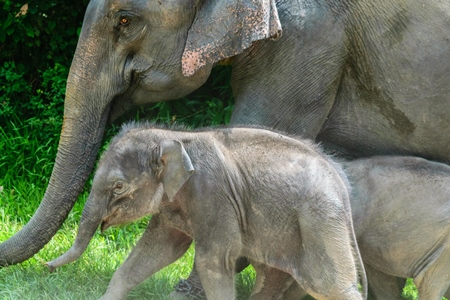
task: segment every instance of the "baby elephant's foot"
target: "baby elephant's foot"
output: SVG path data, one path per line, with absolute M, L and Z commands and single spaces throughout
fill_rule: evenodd
M 191 282 L 187 280 L 180 280 L 180 281 L 175 288 L 175 291 L 173 292 L 169 295 L 169 299 L 176 300 L 181 300 L 206 299 L 206 296 L 204 291 L 199 281 L 196 285 L 196 282 Z

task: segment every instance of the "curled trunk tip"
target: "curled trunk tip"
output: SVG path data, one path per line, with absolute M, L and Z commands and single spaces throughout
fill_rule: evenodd
M 90 199 L 88 199 L 88 203 L 86 204 L 80 221 L 80 225 L 78 229 L 77 236 L 74 243 L 70 249 L 66 252 L 57 258 L 44 264 L 49 268 L 49 272 L 53 272 L 57 268 L 64 265 L 68 264 L 78 259 L 84 252 L 87 248 L 91 239 L 94 235 L 98 226 L 101 221 L 100 215 L 98 211 L 91 211 L 89 204 Z
M 78 259 L 83 253 L 87 246 L 83 247 L 78 246 L 75 244 L 66 252 L 62 255 L 55 259 L 49 262 L 44 263 L 49 269 L 50 272 L 54 272 L 56 268 L 65 265 L 74 261 Z

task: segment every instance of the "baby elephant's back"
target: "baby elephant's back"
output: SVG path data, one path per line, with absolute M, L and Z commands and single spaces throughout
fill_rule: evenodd
M 398 209 L 400 214 L 415 211 L 422 214 L 428 211 L 430 213 L 435 214 L 438 206 L 441 212 L 450 212 L 450 167 L 444 164 L 425 160 L 421 158 L 411 157 L 384 156 L 364 159 L 359 159 L 344 163 L 344 169 L 350 181 L 354 197 L 352 197 L 352 208 L 358 209 L 359 206 L 363 206 L 369 209 L 372 213 L 376 207 L 391 210 Z
M 307 140 L 291 138 L 274 132 L 252 129 L 233 129 L 235 136 L 229 135 L 227 139 L 222 140 L 225 150 L 225 156 L 232 160 L 246 182 L 252 182 L 247 187 L 253 189 L 252 193 L 258 194 L 259 198 L 269 198 L 273 200 L 279 199 L 283 202 L 297 201 L 301 195 L 305 198 L 317 198 L 319 194 L 334 194 L 334 198 L 340 199 L 347 194 L 346 180 L 340 171 L 340 167 L 336 164 L 315 145 Z
M 344 164 L 344 168 L 352 187 L 350 199 L 355 230 L 364 260 L 374 258 L 372 264 L 383 269 L 397 268 L 398 273 L 412 272 L 409 262 L 417 260 L 433 251 L 432 247 L 438 245 L 437 241 L 448 240 L 448 234 L 450 227 L 450 167 L 444 164 L 428 161 L 421 158 L 389 156 L 355 160 Z M 370 249 L 383 249 L 383 251 L 375 253 L 371 257 Z M 415 250 L 405 252 L 409 255 L 402 256 L 406 249 Z M 380 259 L 375 259 L 377 255 L 385 256 Z

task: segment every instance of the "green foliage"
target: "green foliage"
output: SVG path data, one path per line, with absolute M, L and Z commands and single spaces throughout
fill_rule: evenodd
M 0 99 L 0 116 L 5 118 L 14 114 L 15 111 L 19 109 L 20 103 L 17 98 L 19 93 L 30 94 L 31 92 L 31 88 L 23 78 L 23 66 L 21 65 L 17 67 L 14 62 L 5 62 L 3 66 L 0 70 L 0 90 L 1 94 Z
M 26 82 L 24 68 L 17 65 L 13 62 L 5 62 L 0 72 L 0 185 L 5 191 L 0 197 L 0 206 L 19 219 L 27 220 L 39 204 L 40 198 L 32 202 L 25 187 L 22 194 L 17 186 L 26 183 L 33 188 L 27 190 L 34 191 L 35 186 L 39 191 L 45 188 L 49 176 L 52 170 L 62 123 L 63 107 L 65 84 L 68 71 L 64 66 L 57 64 L 53 67 L 41 72 L 41 87 L 33 93 L 31 85 Z M 20 97 L 25 97 L 28 101 L 21 101 Z M 22 202 L 28 204 L 21 207 Z
M 25 2 L 20 2 L 9 0 L 2 0 L 1 4 L 0 17 L 4 22 L 0 26 L 0 61 L 13 61 L 24 66 L 25 72 L 28 76 L 35 76 L 38 70 L 44 70 L 50 67 L 56 63 L 68 66 L 70 63 L 76 46 L 78 33 L 82 23 L 82 19 L 89 0 L 73 1 L 39 0 L 32 0 Z
M 411 300 L 418 299 L 418 291 L 411 278 L 408 279 L 402 294 L 402 297 L 405 299 Z M 445 300 L 447 298 L 441 298 Z
M 58 138 L 54 137 L 47 140 L 42 140 L 38 137 L 42 134 L 30 124 L 26 124 L 21 120 L 14 116 L 7 121 L 6 126 L 0 126 L 0 190 L 0 214 L 8 215 L 11 220 L 23 222 L 27 222 L 38 206 L 47 184 L 49 175 L 53 167 L 53 163 L 57 145 Z
M 62 122 L 64 94 L 68 71 L 78 38 L 78 33 L 88 0 L 69 2 L 45 0 L 22 2 L 1 0 L 0 19 L 5 22 L 0 22 L 0 79 L 0 167 L 0 186 L 13 191 L 13 182 L 22 178 L 42 187 L 51 170 Z M 35 180 L 30 177 L 40 178 Z
M 66 81 L 68 70 L 65 66 L 58 64 L 40 73 L 41 84 L 39 88 L 33 91 L 31 85 L 26 82 L 25 74 L 22 65 L 17 65 L 13 62 L 5 62 L 3 66 L 0 70 L 0 89 L 1 93 L 0 100 L 0 125 L 4 126 L 12 119 L 17 118 L 37 129 L 41 137 L 46 140 L 50 139 L 59 133 L 62 123 L 63 105 Z

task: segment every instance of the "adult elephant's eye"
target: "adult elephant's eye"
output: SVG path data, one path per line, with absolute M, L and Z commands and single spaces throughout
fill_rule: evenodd
M 124 26 L 129 24 L 130 22 L 130 20 L 129 19 L 125 17 L 121 17 L 119 23 L 120 26 Z

